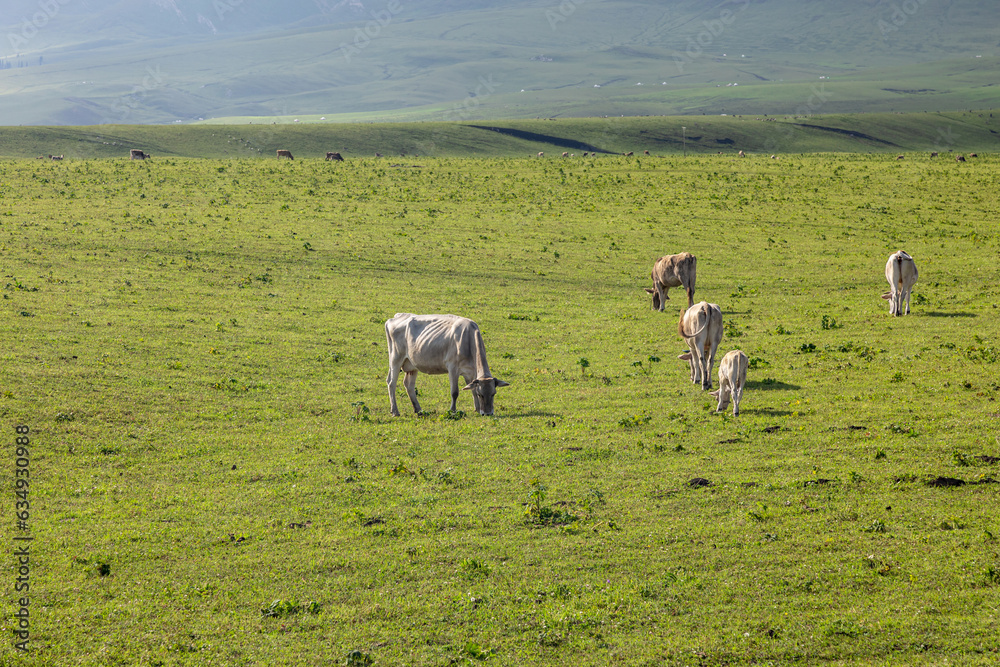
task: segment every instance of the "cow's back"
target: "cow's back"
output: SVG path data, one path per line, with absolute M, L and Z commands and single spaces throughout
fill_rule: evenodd
M 652 275 L 653 281 L 671 287 L 686 286 L 691 285 L 693 290 L 694 277 L 696 273 L 696 259 L 693 254 L 686 252 L 660 257 L 654 264 Z
M 391 355 L 395 347 L 396 353 L 418 371 L 430 374 L 446 374 L 452 366 L 466 372 L 474 365 L 477 357 L 477 345 L 483 340 L 477 324 L 470 319 L 450 314 L 416 315 L 408 313 L 398 313 L 385 324 Z

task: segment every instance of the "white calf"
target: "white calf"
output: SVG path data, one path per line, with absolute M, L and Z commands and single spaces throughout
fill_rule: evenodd
M 718 374 L 719 384 L 719 389 L 710 394 L 718 400 L 717 412 L 724 412 L 732 398 L 733 405 L 733 415 L 738 417 L 740 404 L 746 380 L 746 375 L 748 364 L 748 357 L 741 350 L 733 350 L 726 354 L 721 361 Z

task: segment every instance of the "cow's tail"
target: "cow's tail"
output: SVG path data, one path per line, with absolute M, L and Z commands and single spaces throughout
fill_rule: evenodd
M 707 311 L 705 324 L 696 332 L 689 334 L 684 331 L 684 316 L 686 311 L 682 311 L 679 323 L 678 331 L 680 336 L 686 339 L 695 337 L 705 330 L 710 322 L 711 317 L 711 313 Z M 707 309 L 703 309 L 698 312 L 703 312 Z

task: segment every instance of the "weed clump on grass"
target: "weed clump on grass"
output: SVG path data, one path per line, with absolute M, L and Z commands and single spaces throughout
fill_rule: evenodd
M 618 424 L 620 426 L 627 429 L 632 429 L 637 428 L 648 423 L 652 420 L 652 417 L 648 415 L 633 415 L 619 419 Z
M 530 525 L 539 526 L 566 526 L 577 521 L 578 517 L 564 510 L 556 509 L 544 504 L 548 488 L 536 479 L 530 482 L 531 490 L 524 514 L 526 522 Z
M 355 412 L 350 419 L 353 422 L 370 422 L 370 408 L 362 401 L 356 401 L 351 403 L 351 406 L 355 408 Z

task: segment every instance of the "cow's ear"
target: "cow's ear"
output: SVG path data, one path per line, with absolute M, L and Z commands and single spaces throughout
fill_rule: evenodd
M 465 390 L 471 390 L 475 388 L 479 383 L 478 379 L 471 382 L 466 386 L 462 389 Z
M 654 289 L 650 288 L 645 288 L 645 291 L 650 294 L 654 294 L 656 293 Z
M 692 358 L 690 352 L 686 352 L 678 356 L 678 359 L 683 360 L 689 360 Z
M 886 300 L 890 300 L 891 298 L 891 292 L 886 292 L 881 295 L 881 299 L 882 298 Z
M 718 400 L 721 389 L 709 393 L 709 395 Z
M 509 386 L 509 383 L 505 381 L 499 379 L 495 379 L 496 387 L 498 387 L 496 388 Z

